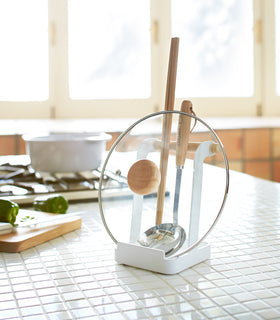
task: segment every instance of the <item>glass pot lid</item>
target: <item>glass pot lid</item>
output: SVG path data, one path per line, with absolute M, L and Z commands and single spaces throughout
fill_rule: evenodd
M 115 243 L 122 242 L 135 244 L 163 250 L 166 256 L 177 256 L 185 254 L 201 243 L 208 235 L 213 228 L 221 214 L 227 197 L 229 185 L 229 170 L 227 157 L 223 146 L 219 138 L 212 128 L 199 117 L 179 111 L 162 111 L 147 115 L 134 123 L 118 137 L 108 153 L 102 168 L 99 184 L 99 207 L 102 220 L 106 230 Z M 171 132 L 167 142 L 163 133 L 167 118 L 172 121 Z M 110 181 L 107 177 L 111 174 L 116 174 L 118 178 L 109 186 L 114 189 L 116 194 L 110 189 L 110 195 L 106 190 Z M 178 151 L 182 146 L 181 141 L 186 149 L 183 153 L 184 162 L 178 162 Z M 181 123 L 189 123 L 189 130 L 182 130 Z M 165 152 L 166 171 L 163 170 L 163 152 Z M 162 202 L 162 207 L 159 211 L 159 202 Z

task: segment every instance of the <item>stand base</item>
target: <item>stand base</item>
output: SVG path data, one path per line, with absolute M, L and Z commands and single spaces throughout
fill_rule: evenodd
M 166 258 L 164 252 L 161 250 L 149 248 L 141 246 L 135 244 L 125 243 L 119 242 L 115 251 L 115 259 L 118 264 L 123 264 L 159 273 L 166 274 L 174 274 L 178 273 L 199 263 L 209 258 L 210 258 L 210 245 L 207 243 L 202 243 L 193 249 L 189 252 L 183 255 L 176 257 L 172 257 Z

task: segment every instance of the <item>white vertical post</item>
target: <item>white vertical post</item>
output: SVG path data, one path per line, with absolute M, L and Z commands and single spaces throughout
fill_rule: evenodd
M 191 204 L 190 218 L 189 229 L 189 246 L 193 245 L 198 239 L 199 229 L 200 212 L 201 200 L 202 187 L 203 171 L 203 163 L 206 157 L 212 155 L 211 148 L 213 141 L 206 141 L 201 143 L 196 151 L 194 160 L 193 175 L 192 195 Z

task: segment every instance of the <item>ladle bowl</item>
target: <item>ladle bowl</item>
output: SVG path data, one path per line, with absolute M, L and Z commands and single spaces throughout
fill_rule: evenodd
M 143 246 L 146 247 L 162 250 L 165 252 L 165 256 L 169 256 L 173 254 L 179 250 L 185 242 L 186 238 L 186 234 L 184 229 L 178 225 L 177 226 L 172 223 L 162 223 L 164 224 L 157 225 L 149 229 L 141 235 L 139 239 L 138 238 L 138 243 Z

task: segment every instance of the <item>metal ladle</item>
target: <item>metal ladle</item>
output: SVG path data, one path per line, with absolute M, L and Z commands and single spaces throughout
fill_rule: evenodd
M 180 189 L 182 169 L 183 169 L 185 161 L 188 143 L 190 128 L 191 118 L 184 114 L 180 114 L 178 124 L 178 129 L 176 145 L 176 165 L 177 169 L 174 200 L 173 213 L 173 223 L 166 223 L 157 225 L 149 229 L 141 235 L 137 242 L 143 246 L 163 250 L 166 256 L 170 256 L 181 248 L 186 239 L 186 234 L 184 229 L 178 225 L 178 210 Z M 181 112 L 190 113 L 192 105 L 190 101 L 183 101 L 181 108 Z M 146 171 L 149 169 L 141 168 Z

